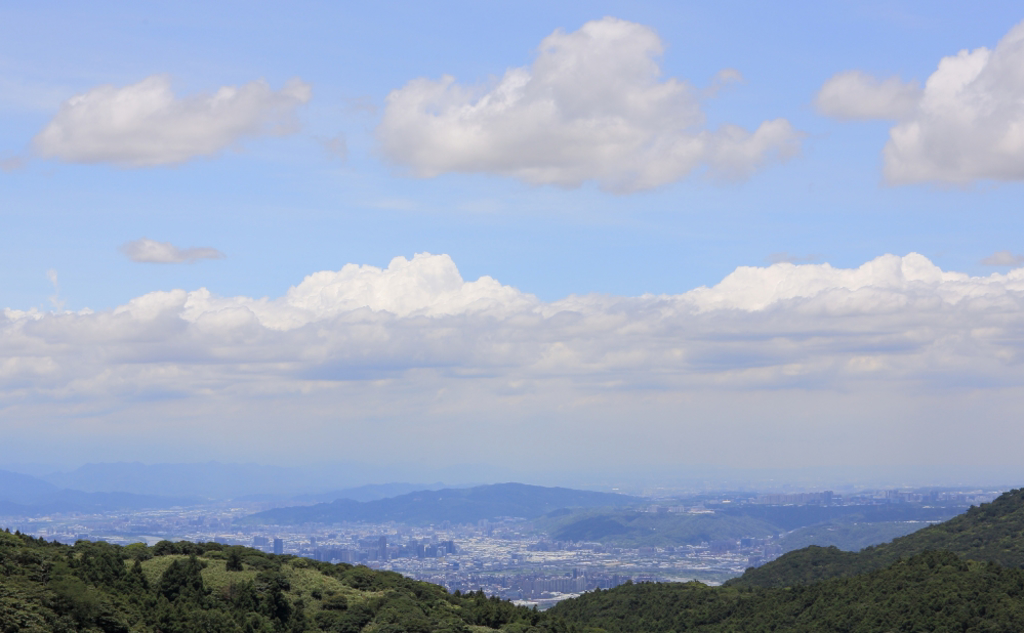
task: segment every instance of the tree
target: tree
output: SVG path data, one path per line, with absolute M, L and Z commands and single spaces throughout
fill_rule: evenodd
M 201 571 L 206 566 L 193 555 L 186 559 L 176 559 L 167 568 L 161 576 L 158 586 L 158 591 L 169 601 L 173 602 L 180 597 L 186 600 L 196 600 L 205 596 L 207 592 L 203 582 Z
M 241 555 L 237 549 L 233 549 L 228 552 L 228 555 L 226 561 L 226 571 L 232 572 L 241 571 L 244 569 Z

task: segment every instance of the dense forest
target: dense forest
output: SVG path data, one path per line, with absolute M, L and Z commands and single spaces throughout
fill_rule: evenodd
M 450 594 L 442 587 L 363 567 L 322 563 L 291 556 L 276 556 L 240 546 L 162 542 L 152 547 L 81 541 L 71 546 L 0 531 L 0 633 L 94 631 L 108 633 L 296 632 L 385 633 L 443 631 L 529 633 L 577 633 L 775 631 L 954 631 L 965 632 L 1024 631 L 1024 490 L 1015 490 L 950 521 L 857 553 L 814 547 L 794 552 L 718 588 L 696 583 L 644 583 L 591 592 L 541 612 L 477 593 Z
M 883 544 L 866 548 L 856 553 L 844 552 L 834 548 L 809 547 L 791 552 L 759 568 L 748 570 L 743 576 L 729 581 L 729 585 L 739 587 L 779 587 L 850 576 L 885 568 L 897 561 L 930 550 L 945 550 L 953 552 L 966 560 L 995 562 L 1002 566 L 1019 569 L 1024 568 L 1024 489 L 1018 489 L 1003 494 L 991 503 L 972 508 L 967 512 L 942 523 L 930 526 Z
M 740 631 L 752 633 L 774 631 L 805 633 L 829 631 L 858 632 L 917 631 L 1024 631 L 1024 571 L 1004 568 L 996 564 L 966 562 L 950 552 L 926 552 L 882 570 L 859 576 L 785 588 L 745 590 L 727 587 L 708 587 L 699 583 L 646 583 L 623 586 L 612 590 L 587 593 L 577 599 L 564 601 L 549 610 L 546 615 L 615 633 L 639 632 L 654 633 L 690 631 L 713 632 Z

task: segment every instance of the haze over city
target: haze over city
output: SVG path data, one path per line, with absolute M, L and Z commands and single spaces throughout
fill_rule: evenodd
M 0 469 L 44 475 L 110 462 L 259 464 L 334 473 L 336 487 L 402 481 L 474 484 L 506 481 L 601 486 L 712 481 L 808 486 L 858 481 L 879 485 L 1019 484 L 1024 471 L 1024 364 L 1024 252 L 1021 209 L 1024 173 L 1024 17 L 1018 3 L 789 3 L 783 8 L 746 2 L 454 3 L 178 3 L 156 6 L 103 2 L 80 6 L 44 2 L 0 7 L 0 436 Z

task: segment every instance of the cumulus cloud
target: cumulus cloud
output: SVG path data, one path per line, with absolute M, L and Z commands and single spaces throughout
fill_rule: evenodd
M 982 179 L 1013 181 L 1024 179 L 1024 72 L 1024 25 L 1023 21 L 1011 29 L 993 49 L 982 47 L 942 58 L 920 92 L 913 82 L 904 83 L 895 78 L 880 81 L 857 71 L 841 73 L 827 82 L 818 95 L 817 104 L 823 113 L 844 118 L 868 118 L 897 119 L 883 150 L 885 179 L 892 184 L 908 184 L 928 181 L 963 185 Z
M 558 358 L 564 372 L 604 372 L 642 383 L 660 366 L 670 367 L 699 381 L 707 376 L 691 363 L 697 350 L 705 357 L 739 340 L 759 351 L 759 365 L 816 359 L 841 366 L 855 356 L 873 348 L 879 338 L 902 341 L 922 355 L 904 354 L 887 360 L 925 368 L 939 336 L 978 337 L 976 354 L 1024 323 L 1024 268 L 983 278 L 942 270 L 920 254 L 882 256 L 852 270 L 828 265 L 779 263 L 764 267 L 739 267 L 715 286 L 698 288 L 682 294 L 633 297 L 575 295 L 549 303 L 486 276 L 467 282 L 448 255 L 419 254 L 410 259 L 397 257 L 385 268 L 354 264 L 310 275 L 278 298 L 221 297 L 205 289 L 149 293 L 108 312 L 58 316 L 7 309 L 3 336 L 58 353 L 76 355 L 101 342 L 105 349 L 96 362 L 114 362 L 117 357 L 141 358 L 140 335 L 158 348 L 174 348 L 174 358 L 153 355 L 145 362 L 190 364 L 180 355 L 183 349 L 194 350 L 196 362 L 248 363 L 258 359 L 275 363 L 299 363 L 284 373 L 315 372 L 319 362 L 341 363 L 358 358 L 387 361 L 400 371 L 447 362 L 468 369 L 499 364 L 527 374 Z M 808 331 L 830 332 L 810 346 L 802 346 L 799 339 Z M 784 355 L 772 359 L 780 340 L 794 336 Z M 910 324 L 934 329 L 923 340 Z M 17 345 L 3 348 L 16 356 Z M 729 369 L 745 368 L 741 361 Z
M 999 266 L 1003 267 L 1012 266 L 1019 266 L 1024 264 L 1024 255 L 1016 254 L 1003 250 L 1005 251 L 998 251 L 987 257 L 981 260 L 981 264 L 989 266 Z
M 158 242 L 144 237 L 137 240 L 128 242 L 122 245 L 119 250 L 133 262 L 146 263 L 177 263 L 192 262 L 202 259 L 218 259 L 226 257 L 221 251 L 211 247 L 194 247 L 181 249 L 168 242 Z
M 574 187 L 595 180 L 602 189 L 622 193 L 648 189 L 674 182 L 703 167 L 726 178 L 745 178 L 768 163 L 797 153 L 801 135 L 783 118 L 766 121 L 752 131 L 729 123 L 716 130 L 707 129 L 698 93 L 690 84 L 674 78 L 662 79 L 658 59 L 664 46 L 653 28 L 609 17 L 588 23 L 571 34 L 558 29 L 542 41 L 532 66 L 512 68 L 491 86 L 468 86 L 457 83 L 454 77 L 414 80 L 388 95 L 385 112 L 376 132 L 383 153 L 395 163 L 409 167 L 417 177 L 431 177 L 450 172 L 478 172 L 509 176 L 531 183 Z M 729 68 L 717 77 L 716 86 L 741 79 L 738 72 Z
M 144 167 L 178 164 L 200 156 L 212 156 L 238 143 L 243 138 L 267 134 L 285 134 L 295 130 L 294 110 L 311 99 L 311 86 L 297 78 L 289 81 L 276 93 L 262 79 L 239 86 L 222 86 L 214 94 L 179 97 L 173 94 L 168 76 L 155 75 L 128 86 L 103 85 L 75 96 L 63 103 L 58 113 L 33 140 L 34 150 L 39 156 L 77 163 L 111 163 L 124 167 Z
M 903 82 L 898 76 L 880 80 L 860 71 L 854 70 L 839 73 L 825 83 L 816 97 L 815 105 L 819 112 L 828 116 L 847 119 L 901 119 L 914 113 L 920 100 L 922 91 L 918 82 Z
M 220 296 L 206 289 L 151 292 L 112 310 L 77 313 L 5 309 L 0 317 L 0 403 L 9 429 L 19 419 L 35 434 L 46 419 L 104 420 L 113 438 L 144 417 L 148 428 L 180 429 L 183 420 L 195 420 L 197 434 L 240 431 L 254 437 L 254 423 L 274 454 L 291 435 L 302 439 L 294 449 L 307 456 L 311 437 L 326 446 L 359 446 L 375 456 L 421 454 L 425 449 L 479 451 L 499 440 L 505 448 L 562 447 L 601 441 L 611 455 L 628 449 L 648 458 L 652 433 L 674 451 L 725 432 L 738 447 L 750 436 L 749 456 L 763 455 L 768 442 L 796 457 L 806 436 L 830 437 L 829 445 L 870 449 L 877 434 L 902 434 L 915 446 L 949 435 L 943 430 L 968 415 L 1002 434 L 1018 429 L 1017 413 L 1024 398 L 1024 267 L 984 278 L 941 269 L 919 254 L 881 256 L 856 268 L 787 263 L 738 268 L 716 284 L 675 295 L 573 295 L 551 303 L 487 277 L 466 281 L 449 256 L 424 254 L 393 259 L 385 268 L 357 264 L 311 274 L 277 298 Z M 984 392 L 967 410 L 950 393 Z M 913 426 L 904 412 L 927 412 Z M 294 433 L 281 435 L 279 423 L 287 418 Z M 380 451 L 380 433 L 392 437 Z M 959 455 L 963 442 L 945 447 Z

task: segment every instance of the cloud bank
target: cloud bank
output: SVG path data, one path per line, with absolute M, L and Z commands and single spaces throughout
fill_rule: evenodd
M 277 389 L 310 381 L 340 382 L 402 377 L 428 370 L 446 377 L 484 375 L 512 381 L 557 379 L 572 382 L 575 389 L 692 389 L 804 388 L 843 389 L 864 378 L 920 381 L 945 387 L 941 375 L 992 385 L 1024 381 L 1020 368 L 1024 330 L 1024 268 L 982 278 L 942 270 L 922 255 L 883 256 L 851 269 L 827 265 L 780 263 L 762 267 L 739 267 L 718 284 L 675 295 L 614 296 L 576 295 L 549 303 L 487 277 L 465 282 L 451 257 L 422 253 L 410 259 L 396 257 L 386 268 L 349 264 L 339 270 L 315 272 L 279 298 L 221 297 L 207 290 L 152 292 L 111 310 L 76 313 L 5 309 L 0 324 L 0 400 L 8 404 L 17 399 L 89 397 L 164 388 L 196 396 L 217 384 L 234 389 Z
M 311 99 L 311 85 L 293 78 L 280 91 L 274 92 L 266 82 L 261 80 L 238 86 L 223 86 L 212 95 L 197 95 L 183 98 L 174 96 L 168 76 L 154 75 L 134 84 L 119 88 L 111 85 L 103 85 L 67 100 L 53 119 L 32 141 L 36 155 L 74 163 L 111 163 L 124 167 L 146 167 L 178 164 L 200 156 L 212 156 L 236 144 L 244 138 L 261 135 L 290 133 L 296 128 L 294 116 L 297 107 Z
M 926 81 L 923 90 L 919 90 L 914 82 L 904 83 L 895 78 L 880 81 L 858 71 L 842 72 L 826 82 L 817 97 L 817 107 L 825 114 L 842 118 L 898 119 L 883 150 L 885 179 L 892 184 L 905 184 L 929 181 L 956 184 L 966 184 L 983 179 L 1015 181 L 1024 179 L 1024 72 L 1024 22 L 1012 28 L 992 50 L 982 47 L 972 51 L 964 50 L 940 60 L 937 69 Z
M 226 256 L 220 251 L 211 247 L 196 247 L 181 249 L 168 242 L 158 242 L 144 237 L 137 240 L 127 242 L 118 249 L 133 262 L 146 263 L 177 263 L 192 262 L 202 259 L 220 259 Z
M 715 130 L 707 130 L 698 93 L 687 83 L 674 78 L 662 79 L 658 59 L 664 46 L 653 28 L 609 17 L 587 23 L 574 33 L 557 30 L 541 42 L 532 66 L 513 68 L 491 86 L 466 86 L 447 75 L 438 80 L 416 79 L 388 95 L 384 116 L 376 132 L 384 156 L 424 178 L 451 172 L 473 172 L 506 175 L 530 183 L 574 187 L 593 180 L 604 190 L 625 193 L 653 188 L 680 180 L 702 167 L 725 178 L 745 178 L 768 163 L 791 156 L 799 149 L 800 136 L 785 119 L 768 120 L 752 131 L 730 124 Z M 737 71 L 729 69 L 720 74 L 715 87 L 742 78 Z
M 940 269 L 922 255 L 884 255 L 855 268 L 786 263 L 737 269 L 716 284 L 675 295 L 573 295 L 550 303 L 489 277 L 466 281 L 448 256 L 421 254 L 380 267 L 355 265 L 311 274 L 278 297 L 221 296 L 204 289 L 149 292 L 111 310 L 76 312 L 5 309 L 0 317 L 0 459 L 138 460 L 345 461 L 439 465 L 473 463 L 529 469 L 622 467 L 714 463 L 748 467 L 841 464 L 1019 464 L 1024 431 L 1018 420 L 1024 397 L 1024 268 L 980 277 Z

